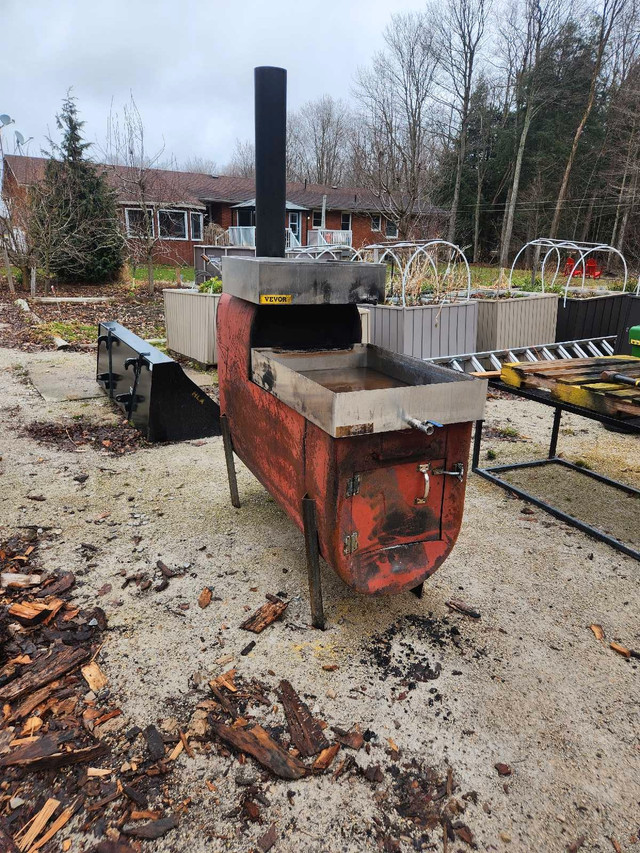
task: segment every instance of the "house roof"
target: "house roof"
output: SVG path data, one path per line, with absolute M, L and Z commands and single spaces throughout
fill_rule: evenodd
M 237 204 L 255 202 L 255 182 L 253 178 L 226 176 L 214 176 L 200 173 L 147 169 L 149 201 L 201 208 L 205 202 Z M 286 186 L 286 196 L 288 204 L 299 205 L 301 209 L 321 209 L 325 194 L 327 209 L 355 212 L 379 212 L 379 204 L 374 194 L 366 188 L 345 188 L 298 182 L 289 182 Z M 27 186 L 42 179 L 47 160 L 43 158 L 9 155 L 5 155 L 5 161 L 20 185 Z M 108 181 L 118 193 L 120 204 L 134 203 L 134 195 L 131 188 L 135 170 L 122 166 L 104 165 Z M 443 212 L 438 208 L 425 206 L 423 212 Z

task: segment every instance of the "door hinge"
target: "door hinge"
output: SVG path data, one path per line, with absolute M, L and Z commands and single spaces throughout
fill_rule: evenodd
M 344 539 L 344 544 L 343 551 L 344 555 L 348 556 L 354 553 L 358 548 L 358 532 L 354 530 L 351 534 L 347 534 Z
M 361 478 L 359 474 L 355 474 L 355 475 L 347 480 L 346 487 L 346 498 L 351 497 L 358 494 L 360 489 Z

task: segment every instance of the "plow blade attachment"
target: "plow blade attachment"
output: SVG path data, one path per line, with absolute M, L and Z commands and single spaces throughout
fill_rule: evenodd
M 118 404 L 129 420 L 150 441 L 176 441 L 220 435 L 220 410 L 218 404 L 204 393 L 185 373 L 178 363 L 147 342 L 116 322 L 104 322 L 98 326 L 97 381 L 106 394 Z

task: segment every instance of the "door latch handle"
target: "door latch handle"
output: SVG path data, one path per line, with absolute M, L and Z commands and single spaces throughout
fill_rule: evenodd
M 462 483 L 464 476 L 464 467 L 463 463 L 459 462 L 453 466 L 454 470 L 448 471 L 443 468 L 435 469 L 431 472 L 435 475 L 446 475 L 456 477 Z
M 428 498 L 430 487 L 430 481 L 429 477 L 430 463 L 426 463 L 424 464 L 419 464 L 417 467 L 418 471 L 424 475 L 425 481 L 425 486 L 424 495 L 420 497 L 416 497 L 414 503 L 417 505 L 422 505 L 426 503 Z

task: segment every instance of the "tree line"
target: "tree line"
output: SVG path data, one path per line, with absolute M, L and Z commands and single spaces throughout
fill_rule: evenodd
M 373 191 L 382 213 L 397 223 L 401 238 L 420 237 L 420 213 L 429 206 L 442 207 L 448 219 L 444 236 L 464 247 L 469 260 L 507 264 L 526 241 L 542 236 L 611 244 L 636 262 L 640 257 L 637 196 L 640 167 L 640 14 L 637 0 L 601 0 L 596 4 L 558 0 L 447 0 L 429 3 L 422 12 L 393 15 L 384 32 L 384 47 L 355 75 L 350 103 L 325 95 L 290 115 L 288 134 L 288 179 L 322 184 L 363 186 Z M 235 174 L 252 174 L 252 145 L 240 142 L 226 171 Z

